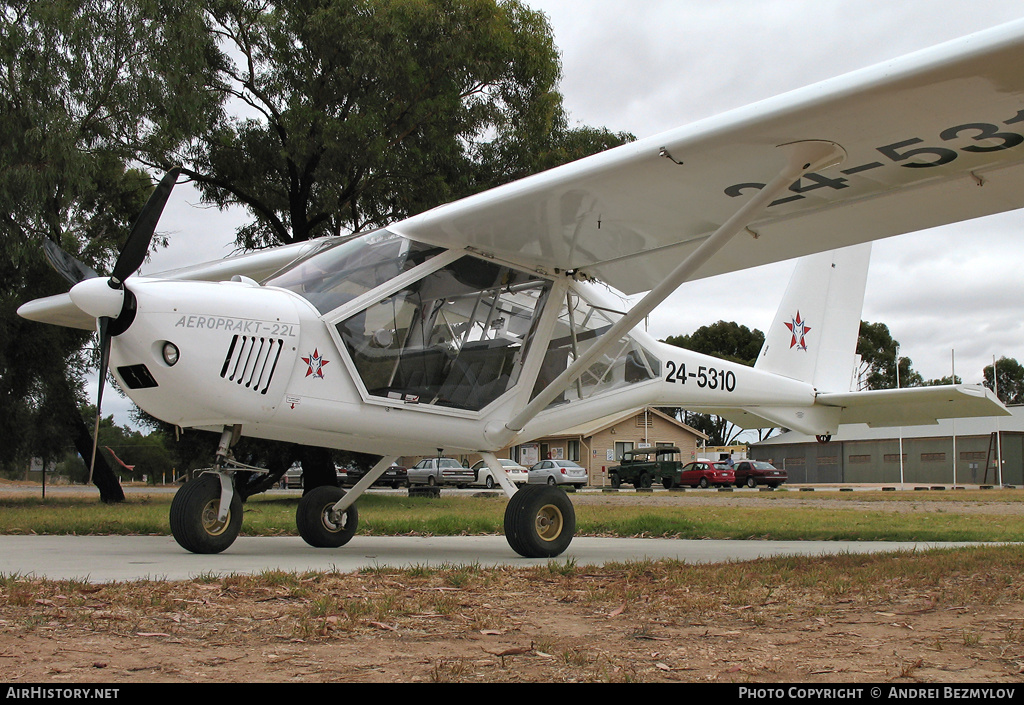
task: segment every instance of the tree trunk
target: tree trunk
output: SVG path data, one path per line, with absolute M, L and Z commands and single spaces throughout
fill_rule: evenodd
M 338 486 L 337 475 L 330 451 L 324 448 L 308 446 L 300 446 L 299 452 L 303 471 L 303 493 L 305 494 L 317 487 L 325 485 Z

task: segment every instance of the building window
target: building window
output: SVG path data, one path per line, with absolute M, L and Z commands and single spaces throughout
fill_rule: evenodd
M 849 455 L 849 461 L 851 464 L 856 463 L 871 463 L 871 455 L 869 454 L 867 455 Z
M 627 451 L 633 450 L 634 444 L 631 442 L 615 442 L 614 447 L 615 461 L 621 461 L 624 452 Z
M 784 458 L 784 466 L 801 466 L 805 465 L 805 457 L 793 457 L 791 458 Z
M 906 460 L 906 454 L 901 455 L 899 454 L 884 454 L 884 462 L 901 462 Z
M 946 460 L 946 454 L 943 452 L 939 452 L 935 453 L 921 453 L 921 462 L 941 462 Z
M 986 452 L 965 452 L 960 452 L 960 460 L 984 460 L 988 457 Z
M 568 459 L 576 462 L 580 462 L 580 441 L 576 440 L 567 440 L 568 452 Z
M 837 456 L 823 456 L 817 458 L 817 465 L 837 465 Z

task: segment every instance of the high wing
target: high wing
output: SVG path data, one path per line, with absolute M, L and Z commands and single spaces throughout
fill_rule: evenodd
M 647 290 L 704 240 L 780 170 L 778 146 L 807 139 L 837 142 L 848 154 L 843 164 L 804 176 L 748 226 L 749 236 L 739 236 L 696 272 L 695 279 L 1017 208 L 1024 206 L 1024 31 L 1020 20 L 639 141 L 424 213 L 389 227 L 402 235 L 444 246 L 469 249 L 547 270 L 578 270 L 629 294 Z
M 705 277 L 1022 207 L 1024 203 L 1024 35 L 1024 19 L 962 38 L 645 139 L 434 209 L 391 225 L 388 229 L 410 238 L 451 248 L 467 249 L 545 271 L 576 270 L 630 295 L 647 290 L 661 280 L 778 173 L 785 158 L 778 147 L 811 139 L 837 143 L 848 155 L 840 165 L 805 174 L 746 227 L 748 235 L 738 236 L 688 278 Z M 182 279 L 220 280 L 239 275 L 260 280 L 315 244 L 303 243 L 153 276 Z M 35 320 L 90 329 L 96 325 L 77 310 L 65 294 L 25 304 L 20 313 Z

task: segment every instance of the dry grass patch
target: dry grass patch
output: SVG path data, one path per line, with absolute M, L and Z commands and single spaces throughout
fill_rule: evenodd
M 174 583 L 144 581 L 98 585 L 7 576 L 0 587 L 0 678 L 7 680 L 230 681 L 349 680 L 390 682 L 755 680 L 759 682 L 1019 679 L 1024 663 L 1024 552 L 1016 547 L 991 547 L 884 556 L 785 557 L 713 566 L 695 566 L 674 562 L 641 562 L 593 567 L 560 560 L 535 569 L 485 568 L 478 566 L 365 570 L 354 574 L 270 572 L 254 576 L 205 577 Z

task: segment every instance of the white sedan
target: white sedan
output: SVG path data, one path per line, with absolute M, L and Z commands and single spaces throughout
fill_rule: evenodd
M 501 458 L 499 461 L 506 473 L 512 483 L 518 486 L 528 483 L 528 470 L 523 466 L 510 459 Z M 476 479 L 472 484 L 475 486 L 483 486 L 490 489 L 498 484 L 491 471 L 488 467 L 485 461 L 481 460 L 472 466 L 472 468 L 476 475 Z

